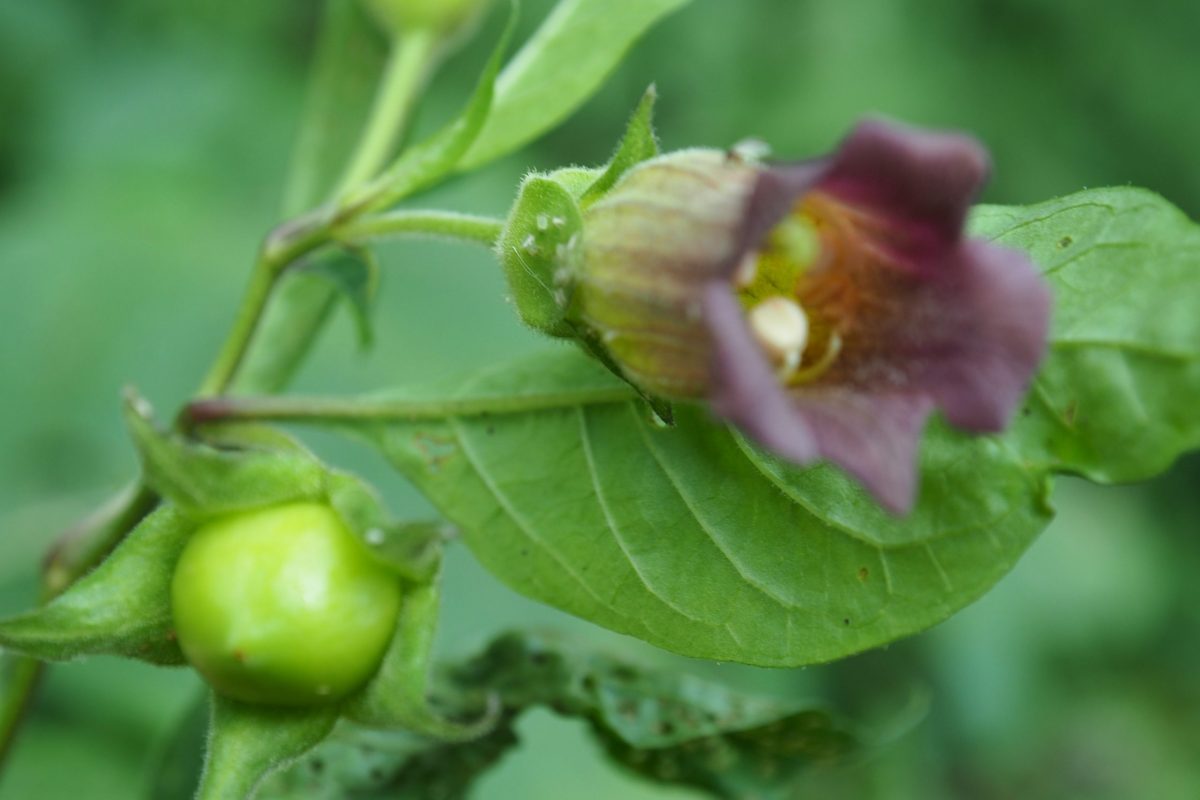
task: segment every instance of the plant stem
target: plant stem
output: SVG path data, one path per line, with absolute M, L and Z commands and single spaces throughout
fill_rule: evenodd
M 504 220 L 452 212 L 428 211 L 397 211 L 349 221 L 336 229 L 339 238 L 354 241 L 408 235 L 422 235 L 480 244 L 490 247 L 499 239 L 504 227 Z
M 584 405 L 596 405 L 623 402 L 636 398 L 636 393 L 625 385 L 540 394 L 427 400 L 338 398 L 227 397 L 198 400 L 187 406 L 186 415 L 195 424 L 234 420 L 290 422 L 392 421 L 412 421 L 501 414 L 513 414 Z
M 333 236 L 329 224 L 321 219 L 309 216 L 284 225 L 269 236 L 256 264 L 248 287 L 233 325 L 217 357 L 197 392 L 201 396 L 217 395 L 223 393 L 232 381 L 245 356 L 279 276 L 296 260 L 329 242 Z
M 438 35 L 429 30 L 416 29 L 392 42 L 388 60 L 370 116 L 353 156 L 340 181 L 335 197 L 356 188 L 377 175 L 393 153 L 405 129 L 408 118 L 435 59 L 440 42 Z
M 0 659 L 12 659 L 7 676 L 4 674 L 3 694 L 0 698 L 0 765 L 4 762 L 15 742 L 16 734 L 28 708 L 35 689 L 44 670 L 43 663 L 26 656 L 9 653 L 0 653 Z

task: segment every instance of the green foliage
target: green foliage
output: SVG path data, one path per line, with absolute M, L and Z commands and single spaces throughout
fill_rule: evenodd
M 580 205 L 585 208 L 601 198 L 634 166 L 659 154 L 659 148 L 654 129 L 654 112 L 657 95 L 656 87 L 652 84 L 644 94 L 629 122 L 616 151 L 600 177 L 579 198 Z
M 859 738 L 828 716 L 805 703 L 750 696 L 687 675 L 657 671 L 582 650 L 571 644 L 519 633 L 499 637 L 481 656 L 445 670 L 441 693 L 468 702 L 496 694 L 503 709 L 502 722 L 485 736 L 457 744 L 419 739 L 407 734 L 380 736 L 350 727 L 340 729 L 308 757 L 264 786 L 262 800 L 289 798 L 396 797 L 454 800 L 467 797 L 473 782 L 518 742 L 513 727 L 519 716 L 531 708 L 546 707 L 561 715 L 582 719 L 612 758 L 624 767 L 660 783 L 694 786 L 716 797 L 785 797 L 798 775 L 813 765 L 840 762 L 860 748 Z
M 1006 208 L 987 206 L 978 209 L 973 220 L 974 232 L 1029 252 L 1055 286 L 1057 303 L 1050 355 L 1028 399 L 1028 407 L 1011 437 L 1024 458 L 1045 468 L 1076 473 L 1103 483 L 1142 480 L 1164 471 L 1181 453 L 1200 445 L 1200 313 L 1200 227 L 1159 196 L 1138 188 L 1095 189 L 1028 207 Z
M 493 109 L 497 78 L 515 28 L 518 4 L 513 0 L 508 22 L 479 78 L 474 91 L 465 107 L 452 122 L 426 140 L 405 150 L 392 166 L 377 180 L 358 193 L 353 193 L 342 203 L 348 207 L 383 208 L 440 181 L 453 171 L 480 135 Z
M 497 245 L 497 255 L 504 269 L 512 299 L 523 322 L 536 330 L 557 337 L 572 338 L 578 336 L 575 328 L 564 319 L 570 301 L 568 280 L 583 234 L 582 209 L 602 196 L 633 166 L 657 154 L 658 147 L 653 128 L 653 110 L 657 95 L 652 85 L 637 107 L 609 164 L 599 169 L 566 168 L 549 174 L 530 174 L 522 183 Z
M 1145 478 L 1200 441 L 1193 401 L 1200 386 L 1200 332 L 1190 292 L 1200 251 L 1196 227 L 1163 202 L 1137 190 L 1107 190 L 1029 209 L 983 210 L 979 219 L 1004 241 L 1029 248 L 1058 288 L 1059 304 L 1051 351 L 1023 419 L 1004 437 L 969 437 L 931 424 L 922 449 L 920 502 L 909 518 L 897 519 L 882 513 L 856 484 L 829 465 L 800 470 L 760 452 L 695 410 L 681 410 L 674 428 L 662 429 L 635 403 L 594 395 L 598 374 L 580 383 L 580 371 L 600 369 L 571 354 L 555 353 L 509 371 L 493 371 L 453 392 L 456 403 L 467 397 L 558 398 L 552 403 L 476 405 L 467 414 L 448 410 L 445 420 L 393 421 L 367 427 L 368 436 L 463 530 L 466 542 L 485 565 L 516 589 L 587 619 L 686 655 L 777 666 L 833 660 L 923 630 L 973 601 L 1008 571 L 1049 520 L 1050 473 L 1069 469 L 1103 479 Z
M 330 733 L 337 719 L 337 708 L 321 708 L 297 710 L 253 706 L 214 696 L 208 756 L 196 800 L 247 800 L 255 795 L 255 790 L 266 775 L 299 757 L 314 747 Z
M 485 127 L 458 166 L 462 170 L 472 169 L 518 148 L 556 125 L 593 94 L 635 41 L 664 16 L 686 5 L 689 0 L 562 0 L 540 28 L 498 77 L 494 107 Z
M 748 456 L 733 434 L 695 409 L 682 410 L 673 428 L 662 428 L 640 402 L 612 400 L 617 379 L 575 351 L 559 351 L 462 386 L 457 397 L 519 395 L 535 410 L 458 416 L 440 420 L 378 423 L 364 431 L 463 530 L 465 542 L 486 566 L 516 589 L 592 621 L 686 655 L 777 666 L 825 661 L 885 643 L 933 624 L 974 599 L 1004 574 L 1048 520 L 1043 476 L 1030 473 L 999 442 L 934 431 L 925 450 L 925 492 L 912 527 L 896 521 L 880 530 L 869 524 L 883 516 L 849 481 L 841 480 L 811 498 L 781 492 L 780 479 Z M 538 398 L 552 398 L 557 405 L 546 408 Z
M 44 660 L 65 660 L 83 655 L 112 654 L 168 665 L 184 663 L 174 638 L 170 606 L 170 584 L 174 566 L 191 531 L 192 523 L 176 509 L 166 506 L 152 513 L 136 528 L 103 564 L 46 606 L 0 623 L 0 644 Z
M 369 727 L 397 729 L 446 741 L 473 739 L 488 731 L 496 721 L 491 704 L 485 701 L 471 711 L 467 721 L 454 721 L 431 703 L 429 682 L 440 601 L 439 584 L 436 580 L 413 588 L 406 594 L 392 642 L 376 675 L 363 691 L 349 702 L 345 710 L 347 717 Z
M 301 267 L 301 271 L 324 278 L 347 302 L 353 314 L 358 332 L 360 347 L 365 350 L 371 346 L 374 338 L 372 314 L 379 283 L 379 266 L 376 258 L 368 248 L 345 246 L 322 254 Z
M 146 483 L 181 510 L 197 519 L 292 501 L 318 498 L 323 495 L 326 470 L 313 456 L 298 448 L 243 446 L 237 449 L 200 443 L 173 432 L 161 432 L 154 427 L 146 403 L 131 395 L 126 405 L 126 421 L 140 455 Z

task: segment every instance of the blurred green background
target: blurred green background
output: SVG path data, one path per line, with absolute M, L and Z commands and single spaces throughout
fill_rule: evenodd
M 260 236 L 273 224 L 301 105 L 317 7 L 315 0 L 8 0 L 0 5 L 0 409 L 0 614 L 32 603 L 40 554 L 57 532 L 133 474 L 134 460 L 118 418 L 119 390 L 133 383 L 166 414 L 189 395 L 227 328 Z M 962 798 L 1197 798 L 1200 791 L 1200 460 L 1193 457 L 1150 485 L 1108 490 L 1063 480 L 1056 498 L 1062 514 L 1010 576 L 982 601 L 925 635 L 838 664 L 795 671 L 769 671 L 683 661 L 525 601 L 491 579 L 460 548 L 450 556 L 443 652 L 464 655 L 506 626 L 552 625 L 650 660 L 767 692 L 800 693 L 882 727 L 915 698 L 931 697 L 930 713 L 917 727 L 862 763 L 813 775 L 801 797 Z M 1090 186 L 1133 183 L 1156 189 L 1194 217 L 1200 215 L 1198 4 L 1191 0 L 975 0 L 698 0 L 643 41 L 603 92 L 563 128 L 527 151 L 435 192 L 429 205 L 502 215 L 525 169 L 602 161 L 646 83 L 658 82 L 664 145 L 726 145 L 755 134 L 789 157 L 823 152 L 863 113 L 881 112 L 913 122 L 975 130 L 993 150 L 998 169 L 987 200 L 1025 204 Z M 340 392 L 468 370 L 540 345 L 503 304 L 498 270 L 485 253 L 451 245 L 399 243 L 384 247 L 386 270 L 376 350 L 360 356 L 347 315 L 340 314 L 297 383 L 301 390 Z M 0 800 L 139 797 L 165 737 L 182 718 L 198 689 L 189 674 L 104 659 L 54 667 L 0 785 Z M 537 713 L 523 723 L 524 746 L 478 787 L 478 798 L 686 798 L 611 771 L 577 725 Z M 422 501 L 371 454 L 323 437 L 313 439 L 324 455 L 377 481 L 399 514 L 421 513 Z M 421 112 L 421 128 L 445 119 L 473 83 L 478 44 L 450 63 Z M 551 7 L 549 0 L 526 0 L 523 25 L 528 30 Z

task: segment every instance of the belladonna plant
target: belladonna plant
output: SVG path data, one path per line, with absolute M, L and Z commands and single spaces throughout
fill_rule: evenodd
M 125 417 L 142 466 L 138 482 L 57 544 L 46 560 L 42 606 L 0 622 L 0 761 L 48 661 L 107 654 L 196 669 L 211 689 L 208 739 L 201 718 L 170 747 L 160 777 L 203 799 L 375 796 L 458 798 L 516 742 L 519 716 L 537 706 L 580 719 L 615 763 L 654 782 L 686 785 L 718 798 L 796 796 L 803 771 L 881 747 L 921 715 L 908 715 L 881 737 L 808 700 L 758 697 L 687 675 L 685 665 L 650 667 L 595 653 L 578 641 L 522 631 L 497 636 L 478 656 L 445 662 L 436 648 L 444 548 L 463 546 L 511 589 L 593 623 L 688 657 L 780 668 L 824 664 L 935 626 L 991 589 L 1051 521 L 1053 476 L 1067 472 L 1101 482 L 1145 480 L 1200 443 L 1200 228 L 1159 196 L 1131 188 L 1095 190 L 1029 207 L 971 207 L 988 173 L 988 155 L 972 138 L 869 120 L 857 126 L 831 155 L 797 163 L 766 163 L 756 147 L 660 153 L 652 124 L 654 90 L 646 93 L 608 164 L 528 174 L 506 219 L 419 207 L 423 192 L 516 151 L 579 108 L 642 32 L 688 0 L 563 0 L 510 59 L 507 46 L 520 29 L 512 13 L 461 112 L 424 138 L 410 137 L 408 121 L 437 68 L 476 32 L 501 30 L 484 0 L 330 0 L 286 220 L 267 236 L 228 334 L 191 402 L 162 428 L 134 390 Z M 480 245 L 499 257 L 519 316 L 531 327 L 573 343 L 423 386 L 405 363 L 379 365 L 404 384 L 366 396 L 274 397 L 299 369 L 338 296 L 345 300 L 367 345 L 383 267 L 372 247 L 382 238 L 415 235 Z M 322 427 L 373 445 L 439 512 L 433 519 L 394 519 L 372 487 L 320 459 L 273 422 Z M 370 42 L 387 45 L 374 102 L 349 102 Z M 448 289 L 451 312 L 426 319 L 464 333 L 476 322 Z M 371 107 L 356 137 L 331 129 Z M 419 328 L 432 357 L 443 331 Z M 489 608 L 474 622 L 498 630 Z
M 582 240 L 557 277 L 567 314 L 628 380 L 652 396 L 702 402 L 774 453 L 799 465 L 825 458 L 849 471 L 891 511 L 905 513 L 915 501 L 917 445 L 927 416 L 936 408 L 954 425 L 972 432 L 1000 432 L 1010 420 L 1045 351 L 1051 304 L 1051 291 L 1024 253 L 963 236 L 964 217 L 988 174 L 988 158 L 980 144 L 962 135 L 921 131 L 881 121 L 866 121 L 856 127 L 833 155 L 793 164 L 760 164 L 735 152 L 696 150 L 668 154 L 637 166 L 584 214 Z

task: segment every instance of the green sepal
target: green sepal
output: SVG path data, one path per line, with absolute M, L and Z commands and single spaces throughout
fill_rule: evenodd
M 43 607 L 0 622 L 0 644 L 43 660 L 61 661 L 81 656 L 104 654 L 125 656 L 163 665 L 181 665 L 185 661 L 174 638 L 170 601 L 170 586 L 174 567 L 193 528 L 193 522 L 174 508 L 165 505 L 146 517 L 97 569 Z
M 570 298 L 571 261 L 578 248 L 582 234 L 582 214 L 571 192 L 552 176 L 533 174 L 524 180 L 497 246 L 497 254 L 504 268 L 513 301 L 522 322 L 535 329 L 555 337 L 573 337 L 576 329 L 565 320 Z
M 374 342 L 373 311 L 380 278 L 380 268 L 372 250 L 350 244 L 323 251 L 312 260 L 301 265 L 298 270 L 322 278 L 335 288 L 348 304 L 356 325 L 361 350 L 369 349 Z
M 199 790 L 196 795 L 197 800 L 243 800 L 253 797 L 258 786 L 267 775 L 300 757 L 327 737 L 337 721 L 337 707 L 316 707 L 309 709 L 282 709 L 248 705 L 214 695 L 213 699 L 208 752 Z
M 126 401 L 126 422 L 140 456 L 147 484 L 186 513 L 198 519 L 283 503 L 320 498 L 324 495 L 326 470 L 316 458 L 299 447 L 260 446 L 252 441 L 234 443 L 227 430 L 220 447 L 190 439 L 175 431 L 163 432 L 154 426 L 148 404 L 131 392 Z
M 657 99 L 657 88 L 652 84 L 645 92 L 630 120 L 614 155 L 598 179 L 590 185 L 580 198 L 580 206 L 586 208 L 603 197 L 632 168 L 642 162 L 657 156 L 660 151 L 653 125 L 655 104 Z
M 483 698 L 465 722 L 450 718 L 445 711 L 435 706 L 430 694 L 433 651 L 440 606 L 440 581 L 436 580 L 413 586 L 406 594 L 397 623 L 396 632 L 378 672 L 360 693 L 349 699 L 343 710 L 347 718 L 372 728 L 400 729 L 445 741 L 470 740 L 485 734 L 496 722 L 496 708 L 489 698 Z
M 398 523 L 391 520 L 375 490 L 357 477 L 344 472 L 330 471 L 326 479 L 328 500 L 343 521 L 368 547 L 374 555 L 407 581 L 419 584 L 434 581 L 440 565 L 444 543 L 453 530 L 447 523 L 440 521 L 414 521 Z

